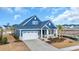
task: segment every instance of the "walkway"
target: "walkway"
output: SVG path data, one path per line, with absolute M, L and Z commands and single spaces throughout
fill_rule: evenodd
M 33 51 L 61 51 L 57 48 L 53 47 L 50 45 L 40 40 L 25 40 L 24 43 Z
M 62 51 L 70 51 L 74 50 L 79 49 L 79 45 L 75 45 L 77 46 L 65 47 L 67 48 L 61 48 Z

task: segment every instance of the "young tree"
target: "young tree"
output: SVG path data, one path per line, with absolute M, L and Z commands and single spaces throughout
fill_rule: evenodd
M 4 28 L 0 27 L 0 40 L 2 40 L 3 36 L 3 29 Z
M 63 26 L 61 25 L 57 25 L 58 37 L 59 39 L 62 38 L 62 34 Z

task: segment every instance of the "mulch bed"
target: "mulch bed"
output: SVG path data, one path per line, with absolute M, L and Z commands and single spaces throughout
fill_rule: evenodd
M 61 42 L 67 39 L 64 38 L 59 38 L 61 39 L 57 38 L 53 38 L 52 42 Z
M 66 39 L 62 37 L 62 38 L 59 39 L 58 37 L 56 38 L 48 38 L 49 41 L 46 42 L 50 44 L 52 43 L 61 42 L 65 40 L 66 40 Z
M 0 45 L 6 45 L 4 44 L 0 42 Z M 9 42 L 5 43 L 8 44 L 9 44 Z
M 23 42 L 20 40 L 16 40 L 13 42 Z

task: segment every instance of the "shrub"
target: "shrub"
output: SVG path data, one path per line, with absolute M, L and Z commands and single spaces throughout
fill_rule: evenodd
M 77 41 L 78 39 L 74 37 L 68 36 L 62 36 L 64 37 Z
M 19 40 L 19 37 L 17 35 L 13 34 L 13 37 L 16 39 L 15 42 L 21 42 L 21 40 Z
M 60 40 L 57 36 L 57 38 L 53 38 L 52 42 L 54 43 L 57 42 L 61 42 L 67 39 L 63 38 L 60 38 Z
M 3 38 L 1 41 L 1 44 L 7 44 L 8 42 L 7 38 Z
M 0 43 L 2 39 L 0 36 Z
M 19 39 L 19 37 L 17 35 L 13 34 L 13 36 L 15 39 Z
M 16 40 L 20 38 L 16 35 L 14 34 L 13 34 L 12 35 Z
M 50 37 L 47 39 L 51 41 L 54 39 Z

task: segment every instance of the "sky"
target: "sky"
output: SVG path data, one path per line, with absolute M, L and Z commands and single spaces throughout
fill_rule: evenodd
M 9 25 L 18 24 L 19 24 L 26 19 L 34 15 L 36 15 L 39 19 L 43 21 L 47 20 L 51 20 L 54 24 L 79 24 L 79 8 L 77 7 L 0 7 L 0 25 L 5 25 L 9 23 L 11 24 Z

